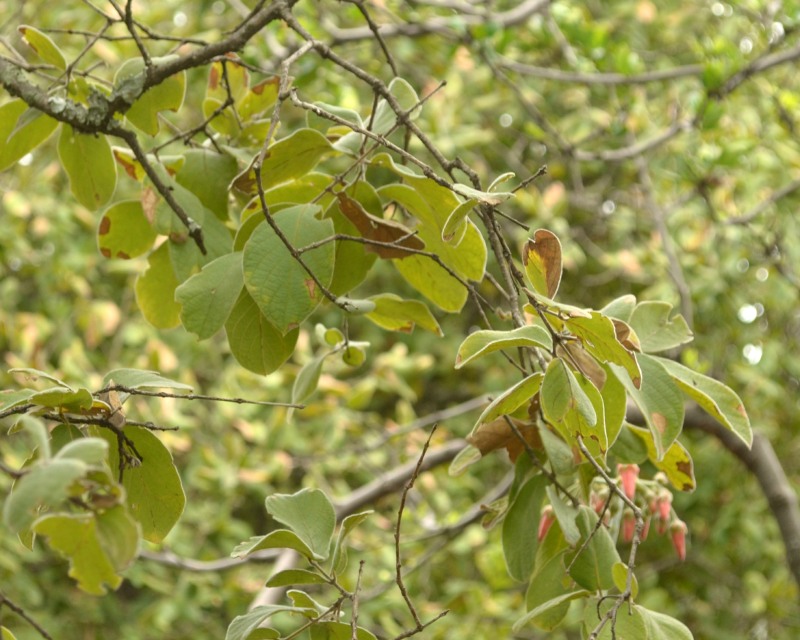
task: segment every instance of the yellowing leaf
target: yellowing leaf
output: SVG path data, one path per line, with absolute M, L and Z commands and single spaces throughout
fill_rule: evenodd
M 137 278 L 135 285 L 136 300 L 139 307 L 147 321 L 157 328 L 168 329 L 178 325 L 180 321 L 180 305 L 174 301 L 175 290 L 179 283 L 176 277 L 170 260 L 168 243 L 164 243 L 148 256 L 149 268 Z
M 156 238 L 156 233 L 145 215 L 140 201 L 133 200 L 115 203 L 104 212 L 100 220 L 97 233 L 97 241 L 100 252 L 106 258 L 130 259 L 143 254 L 151 248 Z
M 15 99 L 0 106 L 0 171 L 5 170 L 41 144 L 51 135 L 58 125 L 57 121 L 34 109 L 29 109 L 23 101 Z
M 692 459 L 690 455 L 680 442 L 676 441 L 668 448 L 663 457 L 659 458 L 652 434 L 646 429 L 627 424 L 628 429 L 644 442 L 647 449 L 648 457 L 659 470 L 664 472 L 673 486 L 680 491 L 689 492 L 693 491 L 696 486 Z
M 67 65 L 64 55 L 51 38 L 41 31 L 31 26 L 21 25 L 18 30 L 24 40 L 36 53 L 44 62 L 52 65 L 61 70 L 65 70 Z
M 76 580 L 82 590 L 95 595 L 102 595 L 106 593 L 106 586 L 116 589 L 123 581 L 102 546 L 98 537 L 97 522 L 92 514 L 70 515 L 62 514 L 44 515 L 34 524 L 34 531 L 38 534 L 46 537 L 49 545 L 70 561 L 69 575 Z
M 550 299 L 554 298 L 559 287 L 562 273 L 562 256 L 561 243 L 556 235 L 546 229 L 538 229 L 534 234 L 533 238 L 528 240 L 523 247 L 522 258 L 527 276 L 536 292 Z
M 538 348 L 543 348 L 549 351 L 552 347 L 552 339 L 550 335 L 544 328 L 537 325 L 529 325 L 508 331 L 479 330 L 472 333 L 463 341 L 459 347 L 456 358 L 455 368 L 458 369 L 475 359 L 496 351 L 504 349 L 511 349 L 519 347 Z
M 375 305 L 375 309 L 365 316 L 379 326 L 387 330 L 411 333 L 417 325 L 438 335 L 443 335 L 441 328 L 429 309 L 423 302 L 414 300 L 404 300 L 394 294 L 380 294 L 369 298 Z

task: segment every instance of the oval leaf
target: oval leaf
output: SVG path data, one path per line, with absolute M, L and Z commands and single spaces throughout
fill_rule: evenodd
M 116 165 L 106 135 L 86 135 L 75 132 L 70 126 L 65 124 L 62 129 L 58 144 L 58 154 L 62 164 L 70 180 L 71 191 L 79 202 L 88 209 L 95 210 L 107 203 L 114 192 L 116 185 Z
M 552 349 L 552 339 L 549 333 L 542 327 L 535 325 L 530 325 L 509 331 L 496 331 L 482 330 L 471 333 L 461 344 L 457 354 L 455 368 L 458 369 L 473 360 L 498 350 L 521 347 Z
M 562 253 L 561 244 L 556 234 L 544 229 L 539 229 L 534 233 L 534 237 L 526 242 L 523 248 L 522 258 L 526 273 L 531 284 L 536 292 L 550 299 L 554 298 L 559 287 L 562 273 Z

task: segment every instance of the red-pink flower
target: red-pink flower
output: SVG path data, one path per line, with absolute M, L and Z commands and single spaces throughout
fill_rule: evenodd
M 665 534 L 670 517 L 673 494 L 664 488 L 658 494 L 654 502 L 650 506 L 657 521 L 657 529 L 659 534 Z
M 673 546 L 680 560 L 684 561 L 686 557 L 686 536 L 688 529 L 687 525 L 682 520 L 675 520 L 670 526 L 670 530 Z
M 617 467 L 618 474 L 621 480 L 623 491 L 630 500 L 633 500 L 635 495 L 638 475 L 640 470 L 638 464 L 618 464 Z
M 634 513 L 630 508 L 626 508 L 623 513 L 622 525 L 621 529 L 624 542 L 629 543 L 632 541 L 635 533 L 636 525 L 636 521 Z
M 538 541 L 541 542 L 545 537 L 555 520 L 555 516 L 553 508 L 551 505 L 546 505 L 543 509 L 540 518 L 538 530 Z

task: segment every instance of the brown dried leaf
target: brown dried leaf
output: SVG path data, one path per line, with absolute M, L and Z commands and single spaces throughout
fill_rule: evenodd
M 343 192 L 339 192 L 337 196 L 339 203 L 339 209 L 358 230 L 362 237 L 374 241 L 392 244 L 395 246 L 365 245 L 367 251 L 375 253 L 382 259 L 401 259 L 415 254 L 403 248 L 415 250 L 422 250 L 425 246 L 423 241 L 413 234 L 411 230 L 395 222 L 381 219 L 366 212 L 359 202 L 353 199 Z

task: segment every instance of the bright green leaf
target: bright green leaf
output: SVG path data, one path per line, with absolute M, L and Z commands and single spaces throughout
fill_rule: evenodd
M 646 609 L 640 605 L 636 605 L 636 610 L 643 618 L 647 632 L 647 636 L 648 640 L 693 640 L 692 632 L 681 622 L 673 618 L 662 613 Z
M 0 171 L 5 170 L 45 141 L 58 126 L 59 122 L 34 109 L 29 109 L 23 100 L 12 100 L 0 106 Z
M 252 637 L 251 634 L 259 628 L 263 622 L 264 622 L 276 613 L 283 612 L 306 614 L 309 610 L 301 608 L 281 605 L 262 605 L 254 608 L 246 614 L 235 617 L 229 626 L 224 640 L 248 640 Z
M 327 559 L 336 522 L 336 515 L 332 504 L 328 498 L 322 491 L 315 489 L 304 489 L 293 494 L 274 494 L 268 497 L 265 502 L 267 511 L 278 521 L 290 527 L 309 547 L 319 559 Z
M 222 328 L 241 294 L 244 283 L 242 268 L 242 253 L 236 252 L 224 255 L 205 265 L 201 271 L 188 279 L 175 290 L 175 299 L 181 306 L 181 321 L 187 330 L 197 335 L 200 340 L 209 338 Z
M 180 478 L 170 453 L 158 437 L 145 428 L 128 425 L 124 428 L 126 437 L 132 441 L 142 458 L 141 462 L 138 466 L 125 468 L 122 483 L 127 493 L 127 505 L 131 514 L 141 526 L 143 538 L 154 543 L 161 542 L 177 522 L 183 511 L 186 499 Z M 109 460 L 113 475 L 117 476 L 119 472 L 119 454 L 115 437 L 104 429 L 97 432 L 110 443 Z
M 292 330 L 284 335 L 272 324 L 263 315 L 247 290 L 242 290 L 225 324 L 225 329 L 232 354 L 243 367 L 257 374 L 266 375 L 278 369 L 292 354 L 299 335 L 299 329 Z
M 527 581 L 533 569 L 537 545 L 537 531 L 540 514 L 541 505 L 545 492 L 546 480 L 542 475 L 537 475 L 526 481 L 519 490 L 510 505 L 502 526 L 502 542 L 504 555 L 509 573 L 516 581 Z
M 244 248 L 243 264 L 245 285 L 264 316 L 284 334 L 299 325 L 319 304 L 323 296 L 319 287 L 306 270 L 295 259 L 269 224 L 262 224 L 256 227 Z M 331 220 L 319 220 L 315 217 L 320 208 L 314 205 L 299 205 L 282 211 L 273 219 L 288 241 L 296 249 L 329 237 L 333 231 Z M 330 283 L 333 273 L 334 247 L 332 242 L 302 254 L 303 261 L 324 287 Z
M 155 136 L 159 130 L 158 113 L 166 110 L 177 111 L 183 103 L 186 87 L 186 73 L 182 71 L 174 75 L 170 76 L 157 85 L 150 88 L 142 94 L 130 95 L 136 99 L 129 109 L 124 113 L 129 122 L 150 136 Z M 119 67 L 114 79 L 114 85 L 118 90 L 125 81 L 129 82 L 144 71 L 144 62 L 142 58 L 132 58 L 127 60 Z M 173 56 L 151 58 L 151 62 L 156 66 L 173 59 Z
M 629 572 L 629 568 L 626 564 L 619 562 L 614 564 L 612 570 L 612 574 L 615 586 L 620 593 L 624 593 L 627 588 L 627 583 Z M 634 573 L 631 577 L 631 597 L 634 601 L 638 596 L 638 581 Z
M 70 180 L 71 191 L 82 205 L 91 210 L 96 210 L 107 203 L 115 191 L 117 177 L 116 166 L 108 140 L 103 134 L 89 135 L 76 132 L 68 125 L 64 124 L 58 142 L 58 154 L 62 164 Z
M 530 325 L 507 331 L 496 331 L 482 330 L 471 333 L 460 345 L 457 353 L 455 368 L 458 369 L 475 359 L 496 351 L 504 349 L 511 349 L 519 347 L 552 349 L 552 339 L 549 333 L 542 327 L 535 325 Z

